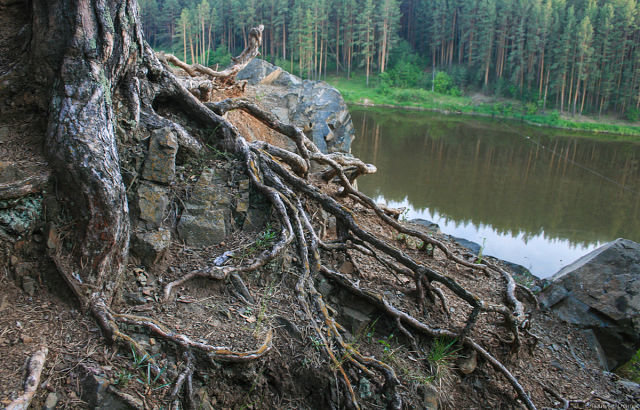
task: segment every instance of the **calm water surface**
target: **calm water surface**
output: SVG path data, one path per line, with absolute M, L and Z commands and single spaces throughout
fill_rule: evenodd
M 484 253 L 523 265 L 540 277 L 548 277 L 565 265 L 604 243 L 620 237 L 640 242 L 640 143 L 596 141 L 563 131 L 555 131 L 523 126 L 518 123 L 397 110 L 362 109 L 353 107 L 351 111 L 356 132 L 352 148 L 353 154 L 378 166 L 378 173 L 358 179 L 359 188 L 368 195 L 393 207 L 408 207 L 408 219 L 421 218 L 438 223 L 444 233 L 468 239 L 484 245 Z

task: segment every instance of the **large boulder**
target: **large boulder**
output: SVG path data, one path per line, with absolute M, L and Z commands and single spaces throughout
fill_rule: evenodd
M 541 305 L 551 310 L 562 319 L 575 325 L 593 330 L 605 354 L 609 369 L 613 369 L 629 360 L 640 347 L 640 244 L 626 239 L 618 239 L 595 250 L 562 269 L 552 277 L 550 286 L 541 293 L 540 298 Z
M 243 70 L 239 72 L 237 78 L 255 86 L 256 95 L 260 95 L 259 102 L 264 108 L 270 111 L 283 122 L 297 126 L 304 130 L 322 152 L 326 153 L 333 152 L 350 152 L 351 143 L 354 133 L 352 121 L 347 107 L 341 95 L 335 88 L 323 81 L 302 80 L 298 77 L 287 72 L 280 68 L 260 59 L 253 59 Z

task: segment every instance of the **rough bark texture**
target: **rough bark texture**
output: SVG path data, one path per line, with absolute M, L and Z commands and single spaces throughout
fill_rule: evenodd
M 96 292 L 109 297 L 117 287 L 127 258 L 129 235 L 129 214 L 125 191 L 120 172 L 114 127 L 113 95 L 116 89 L 131 70 L 138 67 L 144 45 L 138 25 L 137 6 L 136 1 L 43 1 L 33 0 L 32 4 L 33 22 L 32 26 L 31 57 L 35 69 L 33 77 L 50 85 L 49 112 L 46 147 L 50 165 L 54 168 L 59 187 L 71 202 L 69 208 L 76 212 L 78 248 L 70 255 L 57 254 L 61 262 L 66 258 L 68 267 L 74 274 L 69 280 L 75 280 L 86 295 Z

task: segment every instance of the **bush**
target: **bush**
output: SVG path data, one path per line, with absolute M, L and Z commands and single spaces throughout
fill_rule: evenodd
M 220 70 L 227 66 L 231 64 L 231 54 L 228 52 L 226 47 L 221 45 L 213 52 L 209 56 L 208 65 L 212 66 L 218 64 Z
M 538 106 L 536 103 L 532 102 L 529 102 L 525 104 L 525 115 L 534 115 L 536 114 L 538 110 Z
M 404 62 L 400 61 L 393 69 L 387 71 L 388 77 L 388 85 L 392 87 L 405 88 L 411 88 L 417 86 L 422 76 L 422 71 L 417 64 L 410 62 Z
M 434 91 L 441 94 L 447 94 L 449 90 L 452 86 L 453 82 L 451 78 L 447 73 L 443 72 L 438 72 L 435 77 L 434 82 Z
M 637 108 L 633 107 L 632 107 L 628 109 L 627 108 L 625 115 L 626 119 L 631 122 L 635 122 L 639 120 L 640 118 L 640 112 Z

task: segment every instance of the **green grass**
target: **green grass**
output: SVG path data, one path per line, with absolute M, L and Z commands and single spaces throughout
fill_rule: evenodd
M 640 135 L 640 126 L 615 120 L 607 123 L 602 120 L 592 121 L 587 117 L 575 117 L 560 115 L 555 111 L 530 113 L 534 111 L 540 111 L 531 107 L 531 103 L 525 104 L 516 100 L 501 100 L 497 102 L 492 98 L 488 98 L 486 102 L 475 101 L 467 96 L 450 96 L 418 88 L 405 89 L 399 88 L 389 88 L 383 89 L 376 87 L 377 81 L 375 77 L 370 78 L 370 84 L 367 88 L 365 76 L 358 74 L 349 79 L 338 76 L 328 76 L 327 81 L 341 92 L 347 103 L 404 107 L 450 113 L 464 114 L 513 119 L 541 126 L 577 130 L 592 133 L 601 139 L 622 140 L 637 140 Z

